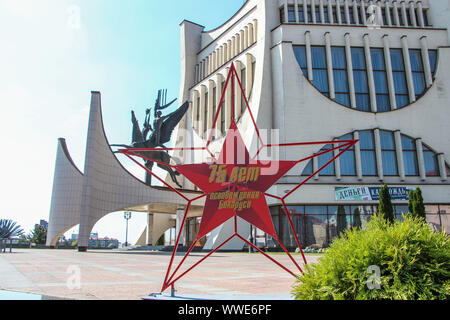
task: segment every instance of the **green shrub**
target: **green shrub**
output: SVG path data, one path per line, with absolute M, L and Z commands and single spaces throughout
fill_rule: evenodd
M 299 300 L 369 300 L 373 299 L 414 300 L 450 299 L 450 243 L 448 237 L 445 233 L 436 233 L 421 219 L 404 216 L 404 222 L 397 221 L 392 224 L 385 220 L 380 216 L 374 216 L 363 230 L 352 229 L 347 231 L 341 238 L 336 238 L 318 264 L 306 266 L 305 274 L 300 276 L 291 293 Z M 367 272 L 370 266 L 378 266 L 381 272 L 379 289 L 369 289 L 368 282 L 372 274 Z

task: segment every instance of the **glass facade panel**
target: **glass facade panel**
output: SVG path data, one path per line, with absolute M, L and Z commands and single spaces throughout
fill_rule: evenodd
M 408 52 L 410 53 L 411 66 L 414 86 L 416 97 L 417 98 L 423 94 L 426 88 L 425 77 L 422 59 L 421 50 L 412 49 Z
M 383 171 L 384 175 L 389 176 L 397 176 L 398 174 L 397 163 L 395 143 L 394 136 L 392 132 L 380 130 L 380 134 L 381 148 L 382 153 Z
M 329 96 L 328 76 L 327 71 L 327 67 L 325 51 L 325 47 L 311 47 L 312 64 L 313 72 L 313 85 L 322 93 L 327 96 Z
M 328 7 L 324 7 L 323 9 L 324 15 L 324 22 L 326 23 L 330 23 L 328 9 Z
M 375 152 L 375 147 L 373 133 L 372 131 L 362 131 L 359 133 L 360 137 L 361 160 L 362 170 L 362 174 L 365 176 L 373 176 L 377 175 L 376 159 Z
M 307 67 L 306 48 L 305 46 L 293 46 L 294 54 L 302 70 L 304 75 L 307 77 L 308 75 Z
M 355 147 L 353 145 L 353 147 L 349 149 L 339 157 L 340 161 L 340 163 L 341 175 L 346 176 L 356 176 L 355 152 Z M 338 140 L 352 140 L 354 135 L 350 134 L 342 137 Z M 345 149 L 340 149 L 341 152 Z
M 334 155 L 334 151 L 330 151 L 318 157 L 318 163 L 319 169 L 333 159 Z M 322 169 L 319 173 L 320 176 L 334 176 L 335 174 L 335 165 L 333 160 L 332 162 L 328 164 L 325 168 Z M 328 145 L 319 151 L 319 153 L 323 152 L 327 150 L 331 150 L 333 147 L 330 145 Z
M 333 47 L 331 53 L 332 53 L 333 73 L 334 77 L 335 93 L 335 99 L 337 102 L 350 107 L 350 101 L 348 81 L 347 74 L 347 66 L 345 52 L 345 48 L 341 47 Z
M 401 141 L 402 139 L 403 156 L 404 160 L 405 174 L 408 176 L 418 176 L 417 156 L 416 152 L 415 141 L 412 139 L 405 136 L 402 136 Z
M 435 74 L 437 61 L 437 50 L 429 50 L 429 56 L 431 71 L 433 75 Z
M 373 70 L 377 103 L 377 110 L 380 112 L 389 111 L 390 109 L 389 93 L 388 89 L 385 62 L 383 49 L 375 48 L 371 50 L 371 55 Z
M 408 92 L 408 87 L 407 87 L 405 70 L 403 56 L 401 49 L 391 49 L 390 51 L 392 64 L 392 68 L 394 81 L 395 94 L 396 96 L 397 108 L 401 108 L 405 106 L 410 103 Z
M 298 8 L 299 22 L 305 22 L 305 19 L 303 6 L 300 6 L 299 4 Z
M 437 156 L 434 152 L 424 145 L 423 146 L 423 152 L 424 160 L 426 175 L 431 177 L 440 175 L 438 163 Z
M 288 6 L 288 22 L 293 23 L 291 22 L 296 22 L 295 13 L 295 7 L 293 6 Z
M 312 160 L 311 162 L 310 160 L 304 169 L 302 173 L 303 176 L 309 176 L 313 174 L 313 165 Z
M 369 90 L 367 76 L 367 71 L 364 51 L 363 48 L 352 48 L 351 51 L 352 60 L 354 76 L 355 95 L 356 101 L 356 109 L 363 111 L 370 111 L 370 105 Z

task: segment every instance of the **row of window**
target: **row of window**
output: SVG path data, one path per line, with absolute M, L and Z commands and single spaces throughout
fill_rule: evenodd
M 335 101 L 346 106 L 351 107 L 348 71 L 348 64 L 351 63 L 353 70 L 353 83 L 355 91 L 355 106 L 357 110 L 366 111 L 371 111 L 371 104 L 368 77 L 373 77 L 375 88 L 377 112 L 384 112 L 393 110 L 390 100 L 387 76 L 388 72 L 392 72 L 397 110 L 411 103 L 407 82 L 404 58 L 402 49 L 390 49 L 390 55 L 392 70 L 387 70 L 384 49 L 380 48 L 371 48 L 370 52 L 373 74 L 368 73 L 367 63 L 364 48 L 356 47 L 351 47 L 351 62 L 347 62 L 345 47 L 331 47 L 332 65 L 335 95 Z M 325 46 L 311 46 L 313 85 L 323 94 L 330 98 L 328 67 Z M 415 97 L 420 97 L 426 90 L 425 70 L 421 49 L 410 49 L 409 54 Z M 295 56 L 305 76 L 308 77 L 306 46 L 293 46 Z M 437 57 L 437 50 L 429 50 L 429 57 L 431 74 L 435 73 Z
M 369 130 L 365 131 L 359 131 L 359 140 L 362 176 L 378 176 L 378 168 L 376 158 L 376 149 L 374 135 L 374 131 Z M 381 167 L 385 176 L 399 176 L 399 172 L 397 154 L 397 148 L 393 132 L 381 130 L 379 130 L 382 160 Z M 416 141 L 404 135 L 401 135 L 401 146 L 397 146 L 402 149 L 404 172 L 406 176 L 419 176 L 418 154 L 416 146 Z M 354 146 L 339 157 L 340 171 L 342 176 L 357 176 L 356 161 L 356 151 Z M 426 177 L 432 177 L 440 176 L 439 164 L 436 153 L 423 144 L 423 155 Z M 320 168 L 328 162 L 334 157 L 334 152 L 331 151 L 318 157 L 318 168 Z M 335 163 L 332 162 L 320 172 L 320 176 L 335 176 L 336 172 L 335 167 Z M 313 164 L 311 160 L 303 171 L 302 175 L 307 176 L 313 174 Z M 351 140 L 354 138 L 353 134 L 347 134 L 337 140 Z M 333 149 L 333 145 L 326 145 L 319 153 L 324 151 Z
M 365 14 L 365 20 L 362 15 L 361 6 L 357 5 L 355 11 L 353 6 L 349 6 L 348 17 L 347 16 L 345 7 L 330 6 L 323 6 L 321 15 L 321 7 L 317 5 L 298 5 L 297 12 L 299 23 L 322 23 L 327 24 L 332 23 L 336 24 L 340 21 L 342 24 L 357 25 L 363 25 L 364 21 L 386 26 L 401 26 L 405 27 L 410 26 L 430 26 L 428 15 L 428 10 L 416 8 L 412 11 L 408 10 L 403 15 L 402 11 L 392 7 L 388 9 L 374 6 L 373 11 L 368 9 L 364 10 Z M 280 23 L 298 23 L 294 4 L 287 7 L 287 18 L 285 14 L 284 6 L 280 8 Z M 331 7 L 331 11 L 328 10 Z

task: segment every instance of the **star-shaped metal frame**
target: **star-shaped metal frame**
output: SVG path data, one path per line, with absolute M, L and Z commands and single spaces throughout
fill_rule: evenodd
M 234 234 L 177 277 L 176 275 L 178 271 L 201 238 L 197 237 L 187 252 L 174 271 L 171 274 L 171 270 L 188 214 L 190 208 L 193 202 L 209 196 L 211 194 L 205 192 L 200 196 L 190 199 L 158 176 L 135 159 L 137 157 L 176 169 L 181 166 L 163 163 L 159 161 L 139 154 L 139 152 L 152 151 L 207 151 L 217 164 L 219 162 L 209 148 L 213 139 L 213 133 L 216 128 L 218 117 L 223 107 L 224 100 L 227 87 L 231 84 L 232 117 L 230 130 L 236 128 L 235 109 L 235 80 L 239 84 L 240 92 L 243 96 L 250 117 L 255 130 L 260 147 L 256 153 L 251 159 L 255 160 L 262 151 L 267 148 L 294 147 L 312 145 L 326 145 L 330 144 L 338 146 L 299 160 L 294 162 L 297 164 L 337 150 L 340 151 L 335 155 L 326 163 L 282 197 L 265 192 L 263 196 L 274 198 L 281 202 L 284 212 L 288 218 L 289 224 L 305 264 L 308 264 L 304 254 L 285 201 L 290 196 L 331 163 L 356 144 L 359 140 L 343 140 L 289 143 L 279 144 L 265 144 L 262 139 L 254 117 L 245 94 L 240 80 L 235 68 L 234 63 L 232 63 L 222 92 L 220 102 L 214 118 L 213 125 L 211 129 L 205 147 L 169 148 L 135 149 L 124 149 L 119 151 L 125 155 L 182 198 L 187 201 L 185 212 L 166 274 L 161 291 L 162 292 L 170 287 L 174 288 L 175 282 L 185 275 L 215 252 L 221 248 L 233 238 L 237 237 L 289 273 L 297 278 L 297 275 L 246 239 L 237 233 L 237 214 L 234 215 Z M 276 235 L 272 235 L 300 272 L 303 273 L 302 269 Z

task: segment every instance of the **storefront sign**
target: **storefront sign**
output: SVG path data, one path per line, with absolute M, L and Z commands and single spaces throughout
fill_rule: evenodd
M 378 201 L 380 198 L 379 194 L 380 194 L 381 187 L 335 187 L 335 197 L 336 201 Z M 411 190 L 415 190 L 415 188 L 407 187 L 389 187 L 389 191 L 392 201 L 409 201 L 409 193 Z

